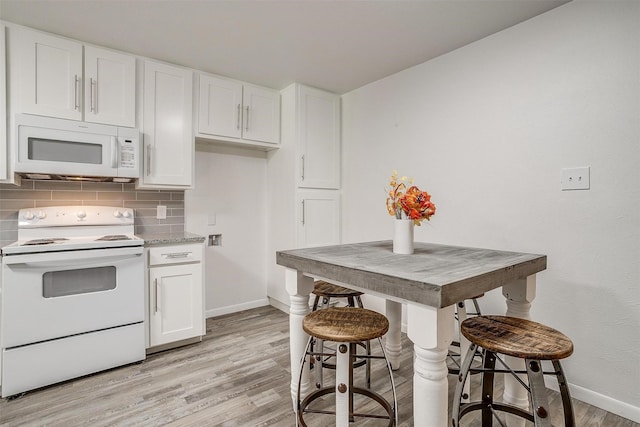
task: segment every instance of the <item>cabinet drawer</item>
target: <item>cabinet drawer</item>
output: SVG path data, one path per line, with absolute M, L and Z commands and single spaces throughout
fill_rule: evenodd
M 155 247 L 149 248 L 149 266 L 183 263 L 201 262 L 202 258 L 202 244 L 185 244 L 183 245 L 179 245 L 163 247 Z

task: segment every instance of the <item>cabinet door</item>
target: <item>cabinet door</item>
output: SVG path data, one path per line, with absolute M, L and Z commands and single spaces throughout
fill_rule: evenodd
M 340 188 L 340 96 L 308 87 L 300 86 L 298 94 L 298 116 L 299 122 L 298 133 L 300 156 L 299 160 L 300 166 L 298 177 L 298 186 L 305 188 L 319 188 L 336 189 Z
M 150 345 L 155 346 L 203 335 L 202 266 L 199 262 L 195 264 L 175 265 L 149 268 L 150 283 Z
M 19 101 L 20 107 L 18 111 L 35 114 L 77 120 L 82 120 L 82 44 L 24 29 L 17 30 L 18 43 L 16 52 L 19 63 L 19 86 L 20 90 Z
M 0 23 L 0 100 L 3 100 L 0 103 L 0 181 L 6 180 L 8 177 L 8 167 L 9 155 L 7 143 L 7 137 L 8 139 L 6 124 L 7 122 L 6 111 L 6 51 L 5 26 Z
M 297 220 L 298 225 L 297 230 L 297 241 L 298 247 L 308 247 L 339 244 L 341 239 L 340 234 L 340 196 L 338 191 L 308 190 L 310 191 L 299 191 L 297 195 L 297 204 L 299 212 Z
M 140 187 L 152 187 L 156 185 L 165 188 L 169 187 L 182 188 L 192 186 L 194 147 L 192 112 L 192 74 L 190 70 L 146 60 L 144 74 L 143 127 L 144 154 L 143 158 L 144 166 Z
M 85 46 L 85 81 L 84 88 L 85 121 L 122 126 L 135 127 L 135 57 L 111 51 L 88 46 Z
M 279 92 L 264 88 L 250 85 L 243 86 L 243 98 L 242 137 L 249 140 L 273 143 L 278 143 L 280 138 L 280 97 Z
M 236 82 L 210 76 L 200 75 L 199 95 L 198 132 L 206 134 L 237 138 L 241 138 L 243 125 L 242 114 L 242 85 Z

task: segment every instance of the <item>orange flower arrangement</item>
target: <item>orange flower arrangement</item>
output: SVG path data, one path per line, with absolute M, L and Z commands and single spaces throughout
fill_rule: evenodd
M 413 220 L 415 225 L 420 226 L 423 220 L 429 220 L 435 214 L 436 210 L 435 204 L 431 202 L 431 195 L 424 191 L 413 185 L 413 179 L 408 179 L 405 175 L 398 179 L 398 172 L 394 170 L 391 176 L 386 204 L 389 214 L 399 219 L 403 218 L 403 212 L 405 218 Z M 407 189 L 405 182 L 410 185 Z

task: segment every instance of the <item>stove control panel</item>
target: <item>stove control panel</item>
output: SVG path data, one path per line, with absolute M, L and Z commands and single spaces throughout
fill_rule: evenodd
M 28 210 L 24 210 L 22 217 L 26 220 L 30 221 L 33 220 L 42 220 L 46 218 L 47 214 L 46 212 L 42 210 L 36 211 L 35 212 L 27 209 Z
M 43 207 L 36 210 L 32 209 L 20 209 L 18 215 L 18 223 L 19 228 L 30 228 L 85 225 L 93 225 L 97 226 L 106 225 L 134 225 L 134 212 L 131 208 L 96 206 L 61 206 L 59 207 Z
M 119 218 L 130 218 L 132 215 L 132 211 L 127 209 L 122 210 L 120 209 L 116 209 L 113 213 L 114 217 Z

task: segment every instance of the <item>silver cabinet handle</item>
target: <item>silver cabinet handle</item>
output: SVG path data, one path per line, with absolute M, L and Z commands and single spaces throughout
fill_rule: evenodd
M 248 131 L 249 129 L 249 106 L 246 106 L 246 123 L 245 130 Z
M 155 294 L 155 312 L 156 314 L 159 310 L 159 290 L 157 277 L 155 280 L 154 278 Z
M 303 226 L 305 223 L 305 200 L 302 200 L 302 218 L 301 222 Z
M 241 104 L 237 104 L 237 115 L 236 126 L 237 130 L 240 130 L 240 126 L 241 108 Z
M 151 144 L 147 144 L 147 176 L 150 176 L 151 174 Z
M 178 253 L 173 253 L 163 254 L 164 257 L 170 259 L 185 258 L 191 255 L 193 253 L 191 252 L 180 252 Z
M 301 180 L 304 181 L 305 177 L 305 159 L 303 154 L 301 157 Z
M 94 113 L 97 113 L 97 81 L 92 78 L 90 78 L 90 111 Z
M 79 86 L 80 80 L 77 74 L 74 77 L 74 109 L 80 111 L 80 107 L 79 94 L 80 93 Z

